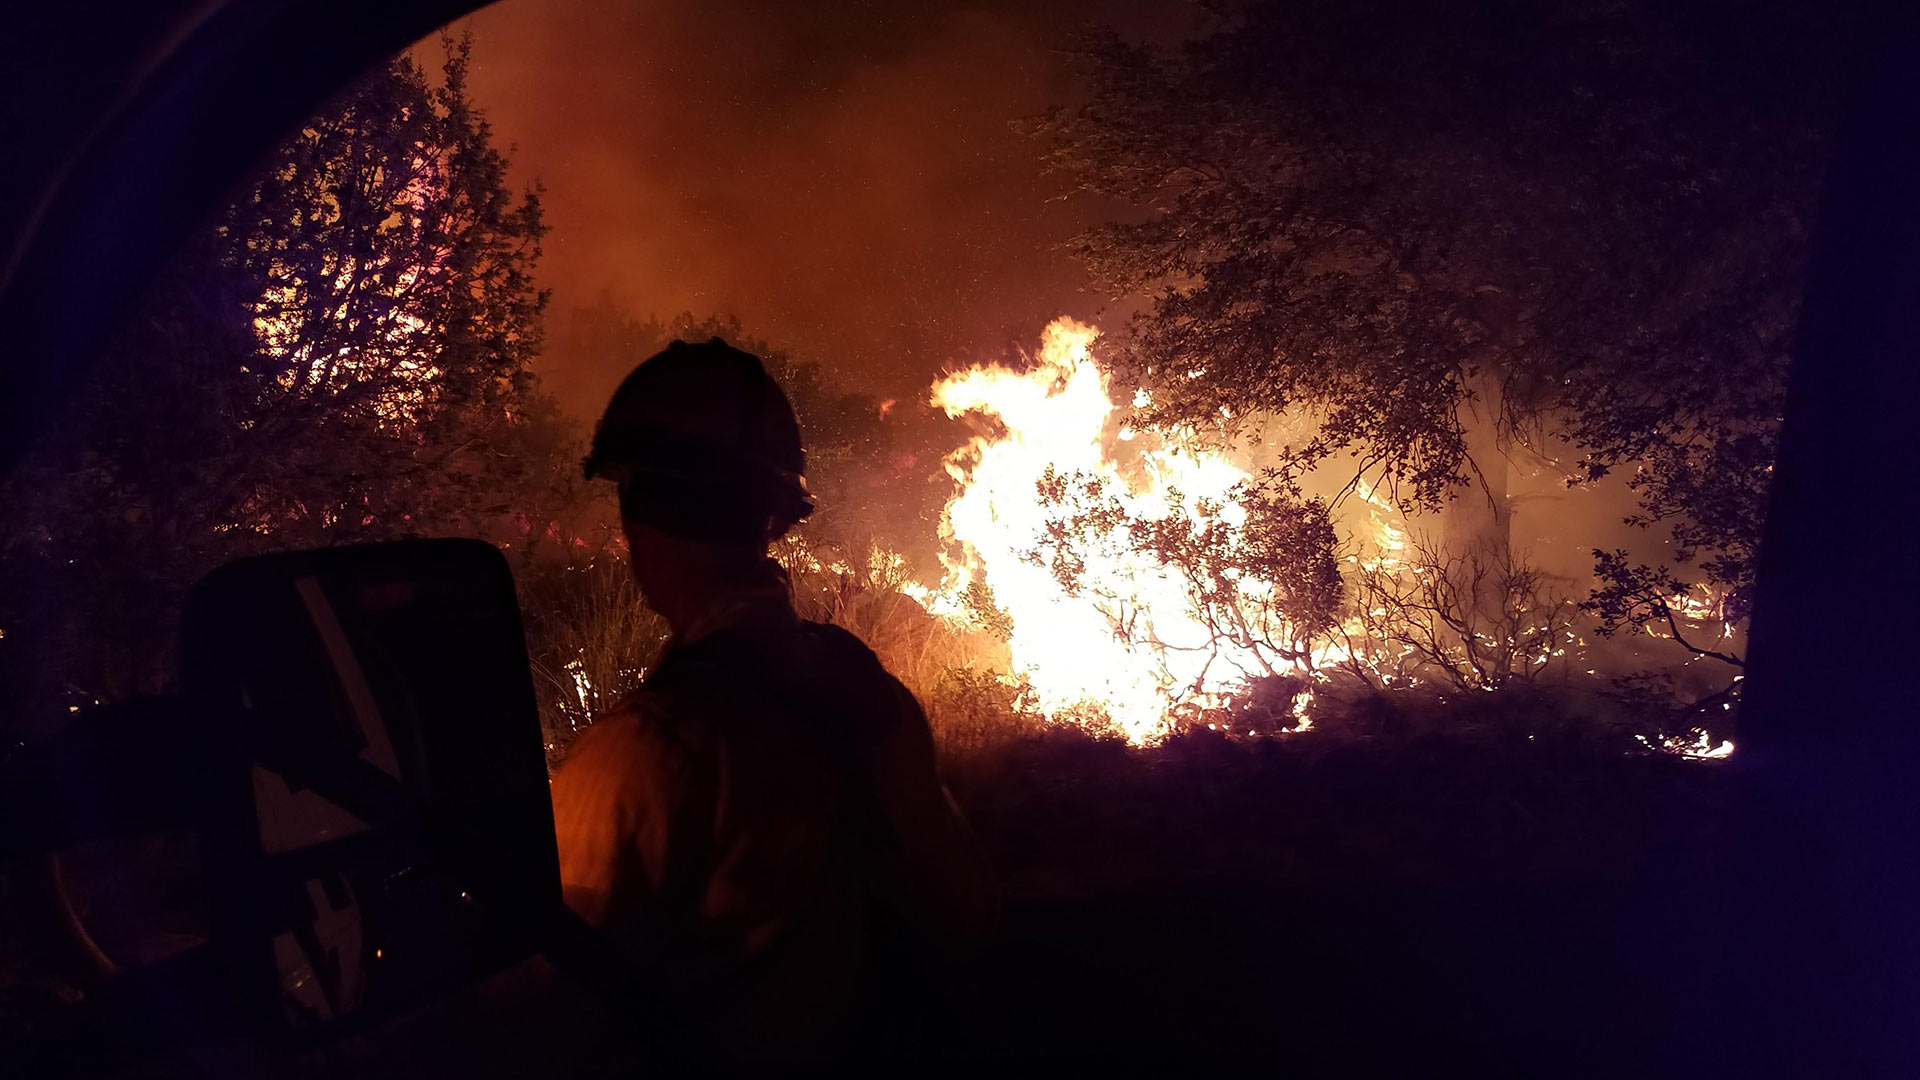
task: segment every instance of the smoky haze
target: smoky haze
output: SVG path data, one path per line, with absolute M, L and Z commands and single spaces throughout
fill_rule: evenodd
M 454 27 L 476 37 L 472 90 L 513 159 L 517 182 L 544 184 L 549 235 L 540 273 L 553 292 L 550 326 L 606 298 L 640 316 L 736 314 L 750 331 L 880 397 L 917 398 L 945 365 L 1003 356 L 1059 313 L 1097 319 L 1103 306 L 1059 243 L 1114 208 L 1060 197 L 1059 183 L 1041 175 L 1038 145 L 1013 129 L 1014 121 L 1072 99 L 1074 85 L 1064 51 L 1077 30 L 1108 24 L 1125 33 L 1168 32 L 1185 4 L 793 4 L 740 0 L 699 4 L 508 0 Z M 569 354 L 562 333 L 544 363 L 543 378 L 570 413 L 590 418 L 632 360 Z
M 1172 44 L 1197 23 L 1195 5 L 1177 0 L 883 4 L 843 0 L 799 5 L 763 0 L 698 3 L 505 0 L 450 28 L 475 36 L 471 90 L 512 159 L 516 183 L 542 185 L 549 233 L 539 274 L 553 294 L 540 375 L 568 413 L 589 422 L 639 355 L 607 347 L 607 335 L 568 329 L 622 310 L 637 319 L 737 315 L 745 329 L 855 392 L 919 405 L 892 415 L 915 429 L 894 470 L 929 480 L 878 516 L 891 523 L 890 544 L 930 567 L 944 488 L 935 462 L 965 438 L 959 428 L 932 427 L 925 396 L 940 372 L 1033 349 L 1045 324 L 1063 313 L 1117 332 L 1130 308 L 1097 293 L 1062 243 L 1086 226 L 1130 213 L 1127 207 L 1070 194 L 1041 168 L 1041 145 L 1016 130 L 1017 121 L 1075 101 L 1078 87 L 1068 54 L 1077 34 L 1105 26 L 1127 37 Z M 1585 594 L 1595 547 L 1629 546 L 1641 557 L 1661 559 L 1664 537 L 1622 525 L 1634 502 L 1619 479 L 1569 491 L 1564 481 L 1572 448 L 1559 447 L 1555 462 L 1523 454 L 1512 463 L 1513 542 L 1572 595 Z M 1331 466 L 1308 486 L 1331 496 L 1351 474 Z M 1342 528 L 1354 529 L 1364 508 L 1350 504 Z

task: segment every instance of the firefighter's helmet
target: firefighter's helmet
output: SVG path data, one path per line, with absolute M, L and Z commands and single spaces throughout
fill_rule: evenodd
M 732 347 L 717 337 L 699 345 L 678 341 L 639 365 L 616 390 L 596 430 L 584 468 L 587 477 L 611 479 L 619 484 L 623 517 L 679 535 L 700 540 L 758 543 L 774 540 L 813 511 L 813 503 L 804 480 L 805 458 L 795 414 L 785 393 L 755 355 Z

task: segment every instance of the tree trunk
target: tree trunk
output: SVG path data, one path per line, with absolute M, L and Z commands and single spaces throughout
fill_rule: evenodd
M 1501 386 L 1497 374 L 1484 371 L 1471 380 L 1475 399 L 1461 406 L 1460 415 L 1468 450 L 1467 483 L 1455 493 L 1442 515 L 1441 541 L 1448 557 L 1460 560 L 1458 589 L 1473 596 L 1473 622 L 1483 624 L 1498 620 L 1505 601 L 1497 568 L 1505 566 L 1510 559 L 1512 515 L 1509 493 L 1510 436 L 1501 420 Z M 1472 574 L 1472 563 L 1476 562 L 1491 572 Z

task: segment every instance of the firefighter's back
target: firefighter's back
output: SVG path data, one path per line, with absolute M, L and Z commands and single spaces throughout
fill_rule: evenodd
M 929 883 L 918 862 L 958 860 L 959 865 L 935 868 L 985 904 L 984 873 L 956 815 L 929 818 L 930 803 L 898 792 L 925 787 L 950 810 L 931 768 L 926 722 L 912 697 L 846 632 L 797 620 L 782 605 L 673 650 L 626 708 L 585 735 L 554 786 L 569 901 L 668 984 L 687 1011 L 687 1028 L 715 1056 L 755 1059 L 833 1056 L 872 1036 L 875 1003 L 901 991 L 910 956 L 938 948 L 952 918 L 917 901 Z

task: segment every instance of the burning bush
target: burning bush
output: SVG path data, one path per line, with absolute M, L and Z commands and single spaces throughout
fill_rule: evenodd
M 1167 733 L 1177 710 L 1216 707 L 1250 677 L 1274 675 L 1306 663 L 1315 637 L 1331 628 L 1341 589 L 1326 505 L 1303 498 L 1279 472 L 1254 477 L 1223 454 L 1126 427 L 1090 349 L 1096 330 L 1063 318 L 1050 325 L 1028 370 L 978 366 L 937 384 L 933 400 L 952 416 L 975 415 L 995 425 L 948 458 L 947 469 L 960 485 L 943 518 L 948 577 L 929 599 L 937 612 L 961 618 L 979 589 L 989 589 L 1006 611 L 1012 668 L 1030 681 L 1037 708 L 1050 716 L 1113 725 L 1137 742 Z
M 1167 491 L 1163 514 L 1139 514 L 1100 477 L 1083 473 L 1064 478 L 1049 467 L 1039 486 L 1040 502 L 1051 510 L 1043 536 L 1027 558 L 1049 569 L 1070 598 L 1090 594 L 1123 640 L 1140 635 L 1157 650 L 1205 652 L 1206 660 L 1192 687 L 1202 689 L 1214 661 L 1254 667 L 1242 674 L 1272 676 L 1308 665 L 1314 647 L 1336 624 L 1344 590 L 1335 556 L 1335 532 L 1324 502 L 1301 499 L 1299 489 L 1277 473 L 1236 484 L 1222 499 L 1198 498 L 1191 507 L 1178 488 Z M 1205 639 L 1197 645 L 1165 641 L 1125 587 L 1133 582 L 1089 574 L 1089 559 L 1099 563 L 1146 562 L 1171 572 L 1186 590 L 1184 618 L 1205 629 Z
M 1458 690 L 1495 691 L 1517 682 L 1531 682 L 1566 673 L 1568 650 L 1578 639 L 1571 627 L 1579 610 L 1551 579 L 1509 548 L 1474 544 L 1464 551 L 1450 550 L 1425 537 L 1412 541 L 1412 559 L 1392 565 L 1361 565 L 1354 579 L 1353 623 L 1359 634 L 1348 638 L 1346 665 L 1364 680 L 1384 686 L 1405 685 L 1421 679 L 1438 679 Z

